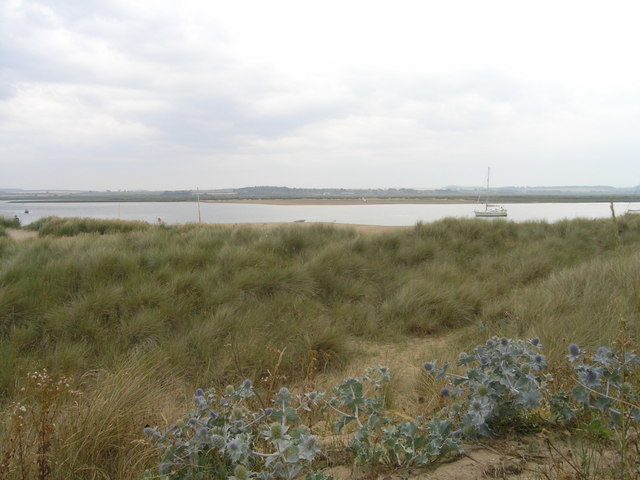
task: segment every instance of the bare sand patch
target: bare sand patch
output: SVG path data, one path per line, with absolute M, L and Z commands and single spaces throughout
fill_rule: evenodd
M 21 230 L 17 229 L 6 229 L 7 235 L 11 238 L 19 241 L 38 237 L 38 233 L 34 231 Z
M 528 436 L 517 440 L 488 441 L 483 444 L 464 444 L 465 453 L 424 468 L 419 467 L 385 471 L 375 473 L 361 467 L 342 465 L 327 469 L 325 473 L 331 474 L 338 480 L 358 479 L 385 480 L 480 480 L 491 479 L 514 480 L 537 480 L 550 477 L 543 476 L 541 472 L 544 468 L 544 463 L 550 461 L 547 457 L 540 454 L 540 447 L 535 437 Z M 570 475 L 562 478 L 575 478 Z

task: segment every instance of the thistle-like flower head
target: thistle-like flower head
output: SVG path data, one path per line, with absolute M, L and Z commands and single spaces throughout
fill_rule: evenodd
M 428 373 L 431 374 L 435 371 L 436 366 L 435 362 L 425 362 L 423 365 L 424 370 Z
M 585 370 L 580 376 L 581 381 L 588 387 L 592 387 L 598 385 L 600 381 L 598 373 L 590 369 Z
M 581 353 L 580 347 L 575 343 L 571 343 L 568 348 L 568 355 L 570 360 L 575 360 Z
M 240 451 L 241 447 L 240 442 L 236 439 L 232 439 L 227 445 L 227 449 L 231 452 L 236 452 Z
M 289 390 L 285 387 L 281 387 L 281 388 L 278 393 L 279 396 L 286 396 L 290 394 Z

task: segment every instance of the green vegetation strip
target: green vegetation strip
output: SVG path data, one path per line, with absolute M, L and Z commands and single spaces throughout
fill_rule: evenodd
M 269 229 L 191 225 L 172 227 L 127 222 L 80 219 L 44 219 L 29 226 L 39 231 L 40 238 L 22 243 L 0 236 L 0 402 L 6 407 L 22 398 L 20 378 L 44 367 L 54 375 L 73 375 L 88 401 L 76 401 L 78 418 L 93 418 L 96 423 L 80 426 L 68 419 L 70 431 L 96 435 L 102 421 L 115 429 L 103 446 L 88 450 L 112 477 L 123 478 L 142 466 L 126 456 L 127 442 L 134 441 L 145 424 L 160 421 L 142 412 L 157 412 L 161 403 L 177 405 L 176 394 L 185 385 L 218 386 L 252 377 L 258 390 L 277 383 L 311 382 L 318 373 L 338 371 L 352 359 L 349 339 L 384 342 L 456 332 L 448 351 L 461 351 L 492 335 L 542 339 L 549 364 L 564 358 L 569 341 L 588 347 L 611 344 L 624 317 L 630 337 L 636 338 L 640 305 L 640 218 L 622 217 L 615 220 L 574 220 L 555 223 L 466 220 L 448 219 L 400 231 L 364 235 L 348 229 L 317 225 L 288 225 Z M 78 433 L 69 438 L 79 450 L 85 448 Z M 121 423 L 109 421 L 105 404 Z M 120 445 L 116 454 L 109 445 Z

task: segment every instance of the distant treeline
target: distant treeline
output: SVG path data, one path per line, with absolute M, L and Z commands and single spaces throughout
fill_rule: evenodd
M 405 188 L 377 189 L 354 189 L 332 188 L 325 189 L 266 186 L 257 186 L 231 189 L 209 190 L 146 191 L 62 192 L 37 192 L 0 190 L 0 200 L 10 200 L 22 202 L 166 202 L 208 200 L 228 201 L 239 200 L 316 199 L 335 200 L 394 200 L 405 203 L 442 201 L 443 203 L 454 201 L 474 202 L 485 192 L 479 187 L 449 187 L 444 189 L 422 190 Z M 491 200 L 495 202 L 510 203 L 568 202 L 640 202 L 640 190 L 636 188 L 618 188 L 603 186 L 569 187 L 505 187 L 492 189 Z

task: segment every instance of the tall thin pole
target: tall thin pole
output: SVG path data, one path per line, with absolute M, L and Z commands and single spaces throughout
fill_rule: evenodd
M 198 223 L 201 224 L 201 219 L 200 200 L 199 189 L 197 186 L 197 196 L 198 214 Z
M 487 196 L 488 196 L 490 180 L 490 167 L 488 167 L 487 182 Z

